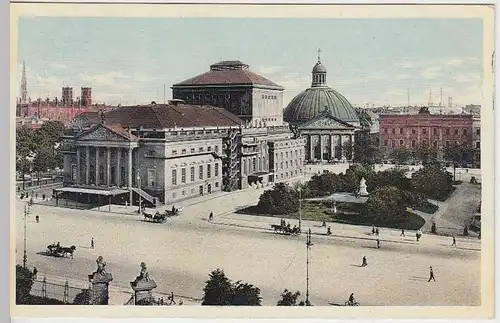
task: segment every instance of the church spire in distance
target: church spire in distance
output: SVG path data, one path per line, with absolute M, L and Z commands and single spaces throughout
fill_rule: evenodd
M 21 84 L 21 104 L 26 104 L 27 102 L 27 84 L 26 75 L 25 62 L 23 61 L 22 77 Z

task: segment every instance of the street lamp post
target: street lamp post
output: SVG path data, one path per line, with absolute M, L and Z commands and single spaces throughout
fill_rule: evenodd
M 30 182 L 31 198 L 33 198 L 33 176 L 32 172 L 33 168 L 33 162 L 36 155 L 33 153 L 32 153 L 27 156 L 26 155 L 26 159 L 29 163 L 30 178 Z
M 298 186 L 298 189 L 297 189 L 299 193 L 299 231 L 301 231 L 301 223 L 302 219 L 301 206 L 301 188 L 302 187 Z
M 311 241 L 311 229 L 309 229 L 307 233 L 306 246 L 306 298 L 305 305 L 308 306 L 310 305 L 309 296 L 309 251 L 311 246 L 313 245 Z
M 24 215 L 24 242 L 23 261 L 23 268 L 26 268 L 27 264 L 27 218 L 29 211 L 29 203 L 27 203 L 25 204 Z
M 138 170 L 137 174 L 137 178 L 136 176 L 138 183 L 138 187 L 140 191 L 141 188 L 141 180 L 140 173 Z M 142 211 L 141 207 L 142 202 L 141 204 L 142 201 L 141 196 L 139 193 L 139 214 L 141 214 L 141 209 Z

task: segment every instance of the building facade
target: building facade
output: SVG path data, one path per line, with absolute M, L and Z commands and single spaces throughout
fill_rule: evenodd
M 444 114 L 430 114 L 427 109 L 422 108 L 419 114 L 403 115 L 386 115 L 382 114 L 379 116 L 380 130 L 380 147 L 382 152 L 386 155 L 396 148 L 403 148 L 414 152 L 424 144 L 434 149 L 438 152 L 438 158 L 443 159 L 444 148 L 457 144 L 472 148 L 473 144 L 473 116 L 469 114 L 446 115 Z
M 327 71 L 321 62 L 318 55 L 318 60 L 312 71 L 312 86 L 299 94 L 289 103 L 284 112 L 284 120 L 288 122 L 295 133 L 306 141 L 305 158 L 309 163 L 345 161 L 353 158 L 352 149 L 356 132 L 362 128 L 358 114 L 349 101 L 338 92 L 327 85 Z
M 187 104 L 200 105 L 210 105 L 222 108 L 238 116 L 247 124 L 254 126 L 281 126 L 283 122 L 283 87 L 249 70 L 249 66 L 239 61 L 223 61 L 210 66 L 209 71 L 176 84 L 172 85 L 173 98 L 184 100 Z
M 136 204 L 140 195 L 142 202 L 148 202 L 153 205 L 164 204 L 171 204 L 184 199 L 220 191 L 223 183 L 223 140 L 232 129 L 239 129 L 241 120 L 213 107 L 195 107 L 177 103 L 173 105 L 158 105 L 123 107 L 102 114 L 101 122 L 83 131 L 75 127 L 76 132 L 65 137 L 65 177 L 64 181 L 65 187 L 60 192 L 84 194 L 81 198 L 95 201 L 96 196 L 104 195 L 114 202 Z

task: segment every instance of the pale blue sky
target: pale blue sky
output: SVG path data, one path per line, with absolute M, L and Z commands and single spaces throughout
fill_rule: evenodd
M 163 100 L 163 84 L 166 84 L 167 99 L 171 98 L 171 85 L 209 70 L 209 65 L 218 61 L 238 59 L 250 65 L 250 69 L 285 87 L 285 104 L 301 91 L 310 86 L 311 70 L 317 59 L 317 49 L 322 48 L 321 59 L 328 70 L 328 84 L 339 91 L 353 104 L 362 105 L 366 103 L 398 105 L 407 103 L 407 91 L 411 89 L 411 104 L 428 104 L 430 89 L 434 101 L 438 102 L 443 87 L 443 102 L 451 95 L 455 104 L 480 103 L 483 72 L 482 61 L 482 22 L 478 19 L 263 19 L 81 18 L 29 17 L 20 19 L 18 62 L 26 61 L 28 72 L 28 93 L 32 98 L 61 96 L 61 86 L 66 85 L 73 86 L 78 97 L 82 86 L 92 86 L 94 100 L 114 104 L 137 104 Z

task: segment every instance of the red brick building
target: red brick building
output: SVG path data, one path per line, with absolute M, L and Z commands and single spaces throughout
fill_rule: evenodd
M 442 154 L 445 147 L 455 144 L 465 145 L 472 148 L 473 142 L 473 114 L 467 114 L 448 115 L 440 114 L 430 114 L 425 107 L 418 114 L 394 115 L 379 115 L 380 131 L 380 147 L 382 152 L 386 155 L 395 148 L 404 148 L 414 152 L 420 145 L 427 145 L 438 151 L 438 157 L 442 158 Z

